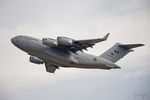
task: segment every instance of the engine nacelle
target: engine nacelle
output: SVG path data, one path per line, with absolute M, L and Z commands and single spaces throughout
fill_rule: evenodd
M 44 62 L 38 58 L 34 56 L 30 56 L 30 57 L 29 61 L 36 64 L 43 64 Z
M 57 43 L 60 44 L 67 46 L 71 46 L 73 44 L 74 40 L 66 37 L 57 37 Z
M 43 38 L 42 41 L 43 44 L 48 46 L 55 47 L 57 46 L 57 41 L 55 39 L 47 38 Z

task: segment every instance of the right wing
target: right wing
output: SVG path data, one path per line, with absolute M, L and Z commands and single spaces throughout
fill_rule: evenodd
M 87 50 L 88 47 L 91 47 L 95 45 L 96 43 L 101 42 L 107 40 L 108 37 L 110 33 L 106 34 L 103 38 L 94 39 L 82 40 L 74 40 L 73 45 L 69 46 L 68 45 L 68 49 L 70 49 L 70 50 L 75 52 L 78 51 L 82 51 L 83 49 Z
M 43 38 L 42 41 L 43 44 L 49 46 L 64 49 L 62 50 L 66 49 L 74 52 L 85 50 L 87 50 L 88 47 L 91 47 L 95 45 L 96 43 L 101 42 L 107 40 L 107 39 L 109 35 L 109 33 L 107 34 L 102 38 L 93 39 L 79 40 L 75 40 L 70 38 L 64 37 L 57 37 L 57 40 L 49 38 Z
M 106 34 L 103 38 L 94 39 L 82 40 L 77 40 L 74 42 L 78 42 L 79 44 L 92 43 L 96 43 L 107 40 L 108 37 L 110 33 Z

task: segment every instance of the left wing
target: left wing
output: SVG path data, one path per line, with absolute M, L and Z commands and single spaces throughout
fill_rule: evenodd
M 106 34 L 103 38 L 94 39 L 82 40 L 74 40 L 73 44 L 69 46 L 67 46 L 69 50 L 70 48 L 70 50 L 75 52 L 78 51 L 87 50 L 88 47 L 91 47 L 95 45 L 96 43 L 101 42 L 107 40 L 108 37 L 110 33 Z
M 46 71 L 50 73 L 55 73 L 56 69 L 59 69 L 59 66 L 53 65 L 46 62 L 45 63 Z

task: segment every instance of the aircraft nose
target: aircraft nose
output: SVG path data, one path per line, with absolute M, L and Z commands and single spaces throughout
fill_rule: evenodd
M 18 40 L 17 36 L 16 36 L 12 38 L 11 37 L 11 42 L 15 45 Z
M 15 37 L 13 37 L 12 39 L 11 37 L 11 41 L 14 45 L 15 41 Z

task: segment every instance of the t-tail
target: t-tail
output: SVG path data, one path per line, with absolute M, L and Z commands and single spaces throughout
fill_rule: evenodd
M 108 50 L 99 56 L 106 59 L 114 63 L 121 59 L 122 58 L 130 52 L 134 51 L 131 49 L 134 48 L 142 46 L 145 46 L 142 44 L 125 44 L 125 45 L 118 43 L 115 44 L 115 45 Z

